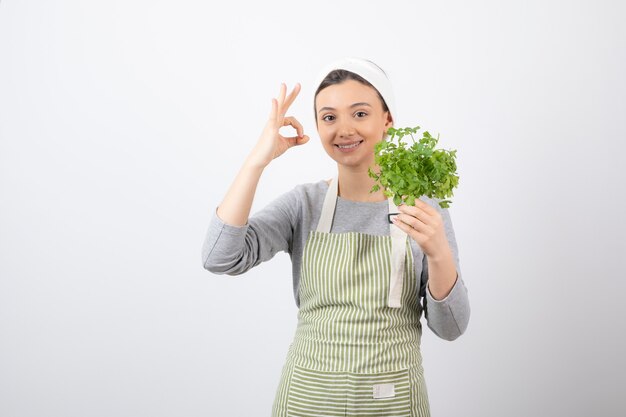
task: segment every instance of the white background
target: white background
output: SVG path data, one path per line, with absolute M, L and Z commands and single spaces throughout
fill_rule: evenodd
M 626 412 L 624 267 L 625 200 L 623 163 L 626 107 L 626 7 L 622 1 L 439 1 L 419 2 L 261 1 L 256 2 L 160 1 L 3 1 L 0 7 L 0 415 L 8 417 L 75 416 L 269 416 L 284 359 L 296 325 L 290 258 L 283 252 L 239 277 L 214 275 L 202 268 L 200 250 L 210 217 L 259 136 L 281 82 L 304 87 L 289 113 L 301 120 L 311 141 L 274 161 L 261 177 L 252 213 L 300 183 L 329 178 L 337 168 L 318 142 L 312 111 L 313 80 L 322 65 L 341 56 L 365 56 L 383 67 L 391 77 L 397 95 L 398 127 L 419 125 L 440 136 L 440 146 L 457 151 L 460 181 L 450 208 L 473 312 L 467 332 L 453 343 L 442 340 L 424 326 L 423 358 L 433 416 L 623 416 Z

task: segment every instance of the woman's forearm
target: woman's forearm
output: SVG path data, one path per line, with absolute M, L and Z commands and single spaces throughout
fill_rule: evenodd
M 448 295 L 454 286 L 457 278 L 457 273 L 455 264 L 453 258 L 452 253 L 449 249 L 440 258 L 427 258 L 428 262 L 428 285 L 431 294 L 435 300 L 442 300 Z
M 253 162 L 251 157 L 248 157 L 241 168 L 226 194 L 223 200 L 217 209 L 217 215 L 224 223 L 235 226 L 242 226 L 247 223 L 258 183 L 265 167 L 257 163 Z

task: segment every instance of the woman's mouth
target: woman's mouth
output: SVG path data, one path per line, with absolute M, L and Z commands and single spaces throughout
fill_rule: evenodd
M 359 145 L 364 141 L 362 140 L 352 144 L 346 145 L 335 145 L 340 151 L 345 152 L 350 152 L 359 147 Z

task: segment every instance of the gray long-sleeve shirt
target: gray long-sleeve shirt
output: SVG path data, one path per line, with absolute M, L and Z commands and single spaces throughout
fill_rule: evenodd
M 202 248 L 202 262 L 205 269 L 216 274 L 240 275 L 257 265 L 270 259 L 280 250 L 289 253 L 292 262 L 293 290 L 296 304 L 299 308 L 299 290 L 302 255 L 309 232 L 317 227 L 328 185 L 324 179 L 318 182 L 301 184 L 281 195 L 249 218 L 245 226 L 235 226 L 224 223 L 217 215 L 217 206 L 212 215 Z M 443 300 L 435 300 L 428 288 L 428 268 L 427 257 L 415 241 L 409 238 L 413 256 L 418 290 L 416 295 L 421 299 L 428 327 L 437 335 L 446 340 L 454 340 L 464 332 L 468 325 L 470 310 L 467 292 L 460 269 L 457 244 L 449 212 L 438 205 L 439 200 L 421 196 L 421 200 L 428 203 L 439 211 L 444 221 L 445 232 L 452 251 L 458 277 L 450 293 Z M 354 202 L 338 196 L 331 233 L 357 232 L 378 235 L 390 235 L 388 219 L 389 207 L 387 201 L 375 202 Z

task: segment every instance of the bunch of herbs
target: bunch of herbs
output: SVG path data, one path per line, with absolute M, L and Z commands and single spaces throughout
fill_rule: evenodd
M 396 205 L 405 204 L 413 206 L 418 198 L 423 195 L 440 200 L 439 205 L 443 208 L 448 208 L 451 202 L 448 198 L 453 196 L 453 189 L 458 186 L 459 178 L 456 172 L 456 150 L 435 149 L 439 139 L 439 134 L 436 139 L 427 131 L 423 131 L 423 137 L 417 142 L 414 136 L 421 127 L 417 126 L 396 129 L 392 127 L 388 129 L 389 138 L 380 142 L 375 145 L 375 164 L 380 168 L 380 172 L 375 173 L 370 166 L 367 173 L 377 182 L 369 192 L 376 192 L 382 188 L 385 196 L 392 197 Z M 413 143 L 409 148 L 401 139 L 406 136 L 411 136 Z

